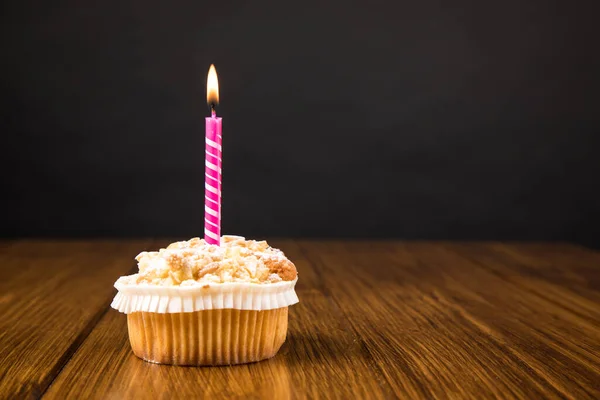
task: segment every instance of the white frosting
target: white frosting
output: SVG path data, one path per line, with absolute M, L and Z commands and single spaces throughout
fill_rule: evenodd
M 122 277 L 114 284 L 118 291 L 111 305 L 115 309 L 126 314 L 136 312 L 174 313 L 191 312 L 214 309 L 267 310 L 290 306 L 299 301 L 294 289 L 297 280 L 268 284 L 238 283 L 226 283 L 202 286 L 198 283 L 181 286 L 161 286 L 149 284 L 133 284 L 129 283 L 128 277 Z
M 137 257 L 139 270 L 138 274 L 120 277 L 114 285 L 119 290 L 110 306 L 124 313 L 139 312 L 174 313 L 189 312 L 214 309 L 266 310 L 290 306 L 299 301 L 294 289 L 297 279 L 297 272 L 295 267 L 280 250 L 272 248 L 265 242 L 248 240 L 238 236 L 223 236 L 220 246 L 210 245 L 198 238 L 173 243 L 166 248 L 158 251 L 140 253 Z

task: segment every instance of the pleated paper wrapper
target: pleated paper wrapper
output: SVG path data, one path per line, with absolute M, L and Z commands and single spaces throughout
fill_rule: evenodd
M 155 363 L 179 365 L 227 365 L 254 362 L 273 357 L 285 341 L 288 322 L 288 307 L 260 311 L 250 310 L 220 309 L 186 313 L 153 313 L 139 312 L 128 314 L 128 326 L 130 342 L 134 353 L 140 358 Z
M 274 356 L 285 341 L 288 321 L 288 307 L 298 302 L 294 287 L 297 280 L 266 284 L 234 283 L 211 284 L 207 287 L 197 286 L 160 286 L 144 284 L 129 284 L 126 276 L 116 281 L 115 286 L 119 291 L 110 306 L 127 315 L 130 341 L 134 354 L 147 361 L 164 364 L 185 365 L 220 365 L 245 363 L 263 360 Z

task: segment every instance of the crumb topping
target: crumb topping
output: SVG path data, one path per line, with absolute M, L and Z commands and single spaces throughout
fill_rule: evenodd
M 136 283 L 146 283 L 169 286 L 178 285 L 184 286 L 200 284 L 204 286 L 214 283 L 236 282 L 257 283 L 263 284 L 294 280 L 297 276 L 297 270 L 293 263 L 287 259 L 282 251 L 271 247 L 264 241 L 245 240 L 245 238 L 237 236 L 223 236 L 221 240 L 221 246 L 207 244 L 204 239 L 195 238 L 170 244 L 167 248 L 149 252 L 142 252 L 135 258 L 138 262 L 139 273 L 133 276 Z

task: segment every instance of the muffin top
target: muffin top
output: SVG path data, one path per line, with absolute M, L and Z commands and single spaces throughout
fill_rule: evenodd
M 129 277 L 129 283 L 142 283 L 166 286 L 180 286 L 205 285 L 230 282 L 238 282 L 264 284 L 295 280 L 297 276 L 296 266 L 286 257 L 282 251 L 269 246 L 266 241 L 245 240 L 245 238 L 237 236 L 223 236 L 220 246 L 207 244 L 204 239 L 195 238 L 170 244 L 167 248 L 149 252 L 142 252 L 135 258 L 138 262 L 139 273 Z

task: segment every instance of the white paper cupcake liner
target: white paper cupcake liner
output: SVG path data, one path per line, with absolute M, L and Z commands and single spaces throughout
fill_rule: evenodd
M 254 362 L 273 357 L 286 339 L 288 320 L 288 307 L 260 311 L 227 309 L 206 310 L 192 313 L 152 313 L 138 312 L 127 315 L 129 336 L 133 352 L 139 357 L 150 362 L 175 365 L 227 365 Z
M 294 289 L 297 280 L 265 284 L 243 283 L 234 282 L 217 284 L 213 283 L 207 286 L 161 286 L 146 284 L 131 284 L 128 277 L 122 277 L 113 285 L 119 290 L 112 302 L 111 307 L 125 314 L 136 312 L 177 313 L 218 309 L 259 310 L 268 310 L 290 306 L 299 301 Z

